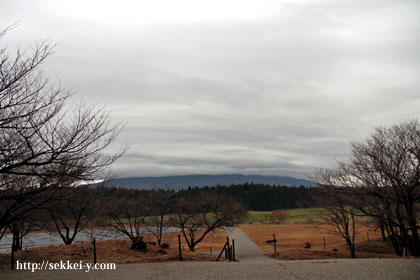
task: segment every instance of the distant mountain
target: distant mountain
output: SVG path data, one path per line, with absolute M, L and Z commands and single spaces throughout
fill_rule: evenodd
M 141 177 L 119 178 L 108 181 L 104 185 L 109 186 L 124 187 L 128 188 L 145 189 L 157 188 L 164 189 L 180 189 L 190 187 L 199 187 L 210 186 L 238 184 L 250 183 L 277 186 L 277 185 L 284 186 L 312 186 L 315 184 L 308 180 L 289 177 L 279 176 L 244 175 L 236 174 L 231 174 L 227 175 L 192 175 L 176 176 L 154 177 Z

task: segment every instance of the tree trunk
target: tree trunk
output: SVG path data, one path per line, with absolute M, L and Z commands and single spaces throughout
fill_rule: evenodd
M 12 250 L 14 251 L 18 251 L 18 246 L 19 248 L 18 244 L 19 240 L 18 234 L 17 236 L 16 232 L 13 232 Z
M 385 229 L 385 227 L 383 223 L 381 223 L 380 226 L 381 234 L 383 243 L 384 242 L 386 242 Z
M 413 256 L 420 256 L 420 243 L 418 231 L 417 226 L 415 222 L 414 223 L 410 222 L 411 233 L 410 252 Z
M 351 246 L 350 244 L 350 248 L 351 258 L 356 258 L 355 247 L 353 243 Z
M 164 217 L 162 214 L 161 217 L 159 231 L 158 240 L 158 244 L 160 247 L 161 243 L 163 230 L 164 219 Z
M 356 255 L 355 250 L 356 252 L 354 241 L 351 240 L 349 235 L 348 238 L 346 238 L 347 245 L 350 252 L 351 259 L 352 258 L 356 258 Z
M 392 225 L 388 224 L 386 227 L 387 232 L 389 237 L 390 237 L 391 241 L 392 244 L 395 252 L 397 256 L 402 256 L 402 251 L 400 247 L 400 245 L 398 241 L 398 238 L 394 229 Z

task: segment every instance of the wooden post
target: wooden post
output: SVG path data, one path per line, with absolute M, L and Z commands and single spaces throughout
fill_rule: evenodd
M 217 261 L 218 261 L 223 253 L 224 250 L 226 253 L 226 248 L 227 244 L 225 242 L 225 244 L 218 256 L 216 260 Z
M 178 235 L 178 239 L 179 251 L 179 261 L 182 261 L 182 257 L 181 246 L 181 242 L 180 235 Z
M 210 245 L 210 255 L 212 255 L 212 247 Z
M 96 238 L 93 239 L 93 244 L 94 258 L 94 264 L 98 263 L 97 262 L 97 258 L 96 247 Z
M 369 237 L 369 232 L 367 232 L 367 241 L 370 242 Z
M 326 240 L 324 235 L 323 240 L 324 250 L 326 250 Z
M 15 237 L 13 234 L 13 238 L 11 252 L 11 270 L 14 270 L 14 243 Z
M 277 252 L 276 247 L 276 243 L 277 241 L 274 232 L 273 235 L 273 240 L 274 248 L 274 252 Z
M 233 238 L 232 241 L 232 249 L 233 255 L 232 253 L 233 259 L 234 263 L 236 261 L 235 250 L 235 242 Z
M 403 256 L 405 259 L 406 255 L 406 248 L 404 245 L 403 250 Z
M 229 237 L 227 235 L 227 256 L 229 260 L 230 262 L 231 260 L 231 250 L 229 241 Z

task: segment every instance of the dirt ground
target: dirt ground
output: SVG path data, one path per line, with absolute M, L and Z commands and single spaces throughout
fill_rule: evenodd
M 344 239 L 340 236 L 331 232 L 331 228 L 326 225 L 303 224 L 299 225 L 259 225 L 248 224 L 239 226 L 255 244 L 256 243 L 267 255 L 279 259 L 288 260 L 324 259 L 329 258 L 346 258 L 350 256 Z M 390 244 L 382 241 L 380 233 L 365 227 L 361 227 L 356 236 L 356 257 L 383 258 L 392 258 L 396 257 Z M 266 240 L 273 240 L 273 234 L 275 234 L 277 241 L 276 246 L 277 252 L 274 252 L 274 248 L 273 243 L 266 243 Z M 304 248 L 307 242 L 311 244 L 311 248 Z M 324 237 L 325 239 L 325 249 L 324 246 Z

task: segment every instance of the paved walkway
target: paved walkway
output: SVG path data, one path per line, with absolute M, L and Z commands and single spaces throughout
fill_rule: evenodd
M 406 280 L 417 279 L 420 274 L 420 260 L 410 259 L 339 259 L 335 260 L 297 261 L 253 262 L 180 262 L 125 264 L 117 265 L 117 270 L 102 270 L 86 272 L 78 270 L 48 270 L 31 272 L 27 271 L 1 272 L 0 279 L 24 279 L 33 280 L 50 279 L 67 280 L 82 279 L 86 280 L 101 279 L 145 279 L 158 280 L 171 279 L 190 280 L 209 279 L 213 280 L 224 279 L 239 279 L 243 280 L 256 279 L 312 280 L 316 279 L 331 280 L 349 280 L 358 279 L 381 280 Z
M 266 256 L 263 252 L 254 242 L 250 240 L 244 232 L 240 228 L 234 227 L 236 228 L 228 228 L 227 234 L 231 240 L 234 239 L 235 241 L 235 251 L 236 255 L 240 262 L 270 262 L 272 259 Z

